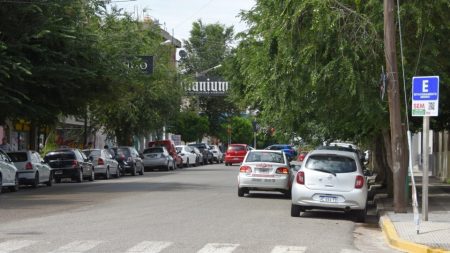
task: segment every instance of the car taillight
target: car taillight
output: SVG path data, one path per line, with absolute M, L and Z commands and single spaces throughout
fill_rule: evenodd
M 25 169 L 28 170 L 32 170 L 33 168 L 32 164 L 30 163 L 32 162 L 29 162 L 25 165 Z
M 305 176 L 303 171 L 299 171 L 296 176 L 296 180 L 298 184 L 300 184 L 304 185 L 305 183 Z
M 359 175 L 357 176 L 356 177 L 355 184 L 355 188 L 358 189 L 362 188 L 364 184 L 364 177 L 360 175 Z
M 74 168 L 78 168 L 78 161 L 77 160 L 73 160 L 72 163 L 72 167 Z
M 252 171 L 251 167 L 249 166 L 241 166 L 240 168 L 240 172 L 245 173 L 251 173 Z
M 305 155 L 304 154 L 300 154 L 298 157 L 298 161 L 303 161 L 305 157 Z
M 102 158 L 98 158 L 98 165 L 104 165 L 105 164 L 103 159 Z
M 276 173 L 279 174 L 287 174 L 289 173 L 289 169 L 285 167 L 279 167 L 278 169 L 277 167 Z

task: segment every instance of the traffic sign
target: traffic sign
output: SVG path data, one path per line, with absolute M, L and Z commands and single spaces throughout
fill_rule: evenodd
M 421 77 L 413 77 L 412 88 L 412 116 L 438 116 L 439 89 L 439 76 L 423 76 Z

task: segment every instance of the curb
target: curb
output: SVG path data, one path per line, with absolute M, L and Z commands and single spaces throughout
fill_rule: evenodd
M 383 215 L 380 220 L 380 225 L 385 236 L 390 246 L 396 249 L 403 251 L 414 253 L 450 253 L 450 252 L 444 249 L 432 248 L 431 247 L 405 240 L 400 238 L 397 233 L 394 225 L 391 221 L 387 215 Z

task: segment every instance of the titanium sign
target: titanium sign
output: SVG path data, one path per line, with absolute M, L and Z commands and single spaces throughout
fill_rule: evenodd
M 439 89 L 439 76 L 424 76 L 422 77 L 413 77 L 412 88 L 412 116 L 438 116 Z

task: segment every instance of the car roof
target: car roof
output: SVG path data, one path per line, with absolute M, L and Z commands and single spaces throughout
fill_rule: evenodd
M 269 153 L 284 153 L 280 150 L 273 150 L 257 149 L 253 149 L 253 150 L 248 151 L 252 153 L 258 152 Z
M 229 146 L 247 146 L 247 144 L 229 144 Z
M 329 150 L 344 151 L 353 152 L 357 153 L 359 151 L 356 149 L 351 147 L 337 146 L 320 146 L 315 149 L 317 150 Z

